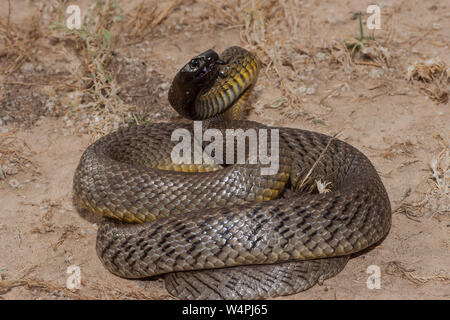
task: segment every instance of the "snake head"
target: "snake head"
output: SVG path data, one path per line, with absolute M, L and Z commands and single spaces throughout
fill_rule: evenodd
M 210 49 L 193 58 L 181 69 L 179 73 L 182 78 L 184 82 L 191 82 L 200 85 L 204 85 L 208 84 L 216 79 L 218 75 L 218 70 L 216 66 L 223 63 L 219 58 L 218 54 L 214 51 Z
M 176 75 L 169 91 L 169 102 L 180 115 L 190 119 L 194 119 L 194 105 L 197 95 L 211 87 L 219 75 L 219 66 L 224 63 L 216 52 L 210 49 L 191 59 Z

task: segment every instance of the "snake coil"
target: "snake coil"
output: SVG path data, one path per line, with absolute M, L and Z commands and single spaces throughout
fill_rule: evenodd
M 178 297 L 192 299 L 257 299 L 292 294 L 309 288 L 319 282 L 335 275 L 343 269 L 351 255 L 376 244 L 388 234 L 391 223 L 391 207 L 386 191 L 374 167 L 363 154 L 345 142 L 319 133 L 289 128 L 272 128 L 253 122 L 239 120 L 247 98 L 256 81 L 260 67 L 257 59 L 250 52 L 238 47 L 230 47 L 220 56 L 211 49 L 194 58 L 177 73 L 169 93 L 169 102 L 183 116 L 192 120 L 201 120 L 222 132 L 230 128 L 247 130 L 253 128 L 277 129 L 279 133 L 279 171 L 274 175 L 260 175 L 261 165 L 248 163 L 222 166 L 218 164 L 176 164 L 171 161 L 171 152 L 177 143 L 170 139 L 174 129 L 184 129 L 192 133 L 192 124 L 169 123 L 151 124 L 122 128 L 97 140 L 83 154 L 74 176 L 74 198 L 78 208 L 108 217 L 99 227 L 96 244 L 98 256 L 107 269 L 118 276 L 129 278 L 164 276 L 167 291 Z M 326 193 L 306 192 L 297 188 L 306 175 L 309 186 L 319 179 L 330 183 L 331 191 Z

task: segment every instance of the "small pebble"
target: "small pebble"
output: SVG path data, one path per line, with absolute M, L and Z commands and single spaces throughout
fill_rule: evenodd
M 300 94 L 306 93 L 307 90 L 306 86 L 300 86 L 296 91 Z
M 323 61 L 326 57 L 326 54 L 322 52 L 318 52 L 316 55 L 316 56 L 319 61 Z
M 22 70 L 25 72 L 33 72 L 34 70 L 34 65 L 31 63 L 24 63 L 23 67 L 22 65 Z
M 169 83 L 165 82 L 163 84 L 162 82 L 159 86 L 162 90 L 166 90 L 169 86 Z
M 12 188 L 17 189 L 21 187 L 21 186 L 17 179 L 10 179 L 8 183 Z
M 306 94 L 311 95 L 313 95 L 315 92 L 316 91 L 315 88 L 311 87 L 310 87 L 306 90 Z
M 340 95 L 340 91 L 339 90 L 335 90 L 331 95 L 332 97 L 336 97 Z
M 385 72 L 381 69 L 372 69 L 369 73 L 369 77 L 373 79 L 373 78 L 377 78 L 381 77 L 384 73 Z
M 441 27 L 439 23 L 433 23 L 433 25 L 432 26 L 434 30 L 438 30 L 442 28 Z
M 329 23 L 334 25 L 338 23 L 339 21 L 336 17 L 332 16 L 329 16 L 327 20 Z

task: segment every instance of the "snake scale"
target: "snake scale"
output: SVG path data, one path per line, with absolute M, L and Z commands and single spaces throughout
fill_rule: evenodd
M 247 98 L 255 83 L 259 70 L 259 62 L 250 52 L 238 47 L 231 47 L 219 55 L 210 49 L 194 58 L 176 74 L 169 92 L 169 102 L 183 116 L 192 120 L 203 120 L 206 128 L 215 128 L 222 132 L 229 128 L 260 128 L 277 129 L 279 133 L 279 171 L 273 175 L 260 175 L 261 164 L 249 163 L 226 165 L 214 164 L 176 164 L 171 161 L 171 151 L 178 142 L 171 139 L 172 131 L 180 128 L 192 132 L 192 123 L 155 123 L 122 128 L 97 140 L 83 154 L 74 176 L 74 198 L 77 208 L 107 217 L 99 227 L 96 244 L 98 256 L 106 268 L 116 275 L 127 278 L 163 277 L 168 291 L 176 297 L 190 299 L 257 299 L 297 293 L 339 273 L 345 266 L 350 256 L 378 243 L 388 234 L 391 223 L 391 210 L 388 195 L 373 165 L 361 152 L 343 141 L 318 133 L 298 129 L 268 127 L 255 122 L 239 120 Z M 331 191 L 323 193 L 306 190 L 305 185 L 312 186 L 316 180 L 328 181 Z

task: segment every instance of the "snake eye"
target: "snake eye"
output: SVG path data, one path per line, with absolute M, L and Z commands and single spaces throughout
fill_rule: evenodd
M 190 67 L 194 69 L 198 68 L 200 64 L 198 59 L 192 59 L 190 62 Z

